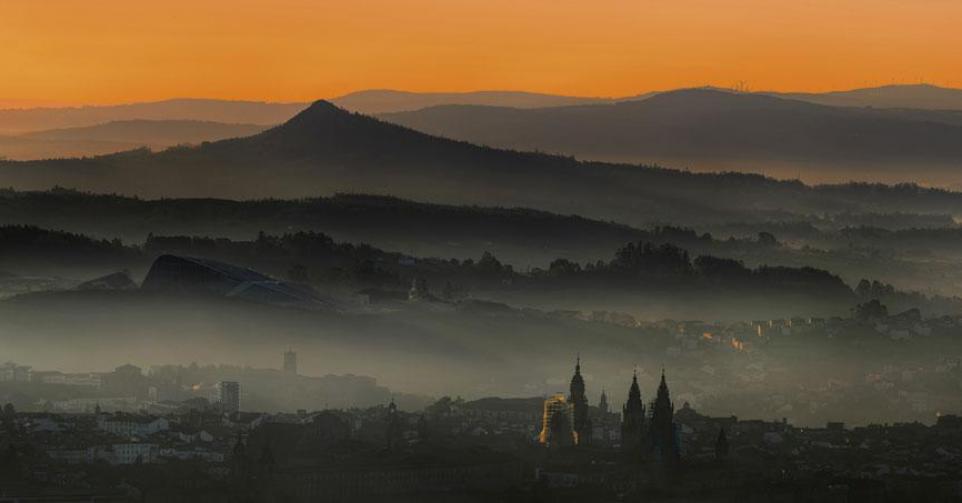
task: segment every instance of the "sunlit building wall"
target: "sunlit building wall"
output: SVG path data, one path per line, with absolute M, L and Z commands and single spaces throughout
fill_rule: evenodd
M 573 428 L 573 409 L 563 393 L 558 393 L 546 399 L 544 403 L 541 431 L 539 435 L 539 443 L 547 447 L 565 445 L 576 444 L 577 440 Z

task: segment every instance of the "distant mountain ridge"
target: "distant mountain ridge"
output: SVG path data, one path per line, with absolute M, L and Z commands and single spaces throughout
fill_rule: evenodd
M 138 120 L 163 121 L 171 120 L 215 122 L 233 124 L 252 124 L 270 126 L 285 122 L 311 104 L 307 102 L 280 103 L 191 98 L 175 98 L 153 102 L 141 102 L 128 104 L 73 107 L 52 107 L 0 109 L 0 135 L 12 135 L 57 129 L 95 126 L 110 122 Z M 443 104 L 475 104 L 532 108 L 612 101 L 606 98 L 588 98 L 513 91 L 489 91 L 454 93 L 420 93 L 390 90 L 367 90 L 346 94 L 329 101 L 350 111 L 372 114 L 416 109 Z
M 637 101 L 661 94 L 690 89 L 696 89 L 729 92 L 736 91 L 710 86 L 647 92 L 630 96 L 608 97 L 590 97 L 557 95 L 516 91 L 432 92 L 412 92 L 396 90 L 363 90 L 338 97 L 329 101 L 346 109 L 367 114 L 383 114 L 413 111 L 431 107 L 447 105 L 476 105 L 526 109 L 586 105 L 609 104 L 626 101 Z M 962 111 L 962 89 L 947 88 L 928 84 L 897 84 L 869 88 L 824 92 L 786 92 L 764 91 L 749 93 L 776 97 L 830 106 Z
M 422 93 L 392 90 L 366 90 L 352 93 L 332 99 L 331 102 L 345 109 L 366 114 L 376 114 L 416 110 L 433 106 L 457 104 L 462 105 L 473 105 L 496 106 L 516 108 L 539 108 L 613 102 L 613 98 L 580 97 L 513 91 L 486 91 L 447 93 L 438 93 L 432 92 Z
M 8 135 L 35 131 L 99 125 L 108 122 L 130 120 L 183 120 L 206 121 L 236 124 L 274 125 L 287 120 L 306 107 L 309 103 L 277 103 L 187 98 L 176 98 L 167 100 L 116 105 L 56 108 L 0 109 L 0 134 Z
M 89 126 L 115 121 L 132 120 L 189 120 L 266 125 L 274 125 L 284 122 L 308 106 L 308 102 L 281 103 L 192 98 L 175 98 L 166 100 L 115 105 L 0 109 L 0 135 L 5 135 L 44 130 Z M 347 110 L 368 114 L 381 114 L 411 111 L 442 105 L 467 105 L 494 106 L 525 109 L 612 103 L 623 101 L 637 101 L 674 90 L 647 92 L 629 96 L 613 97 L 591 97 L 559 95 L 520 91 L 493 90 L 468 92 L 414 92 L 384 89 L 361 90 L 328 100 Z M 917 85 L 898 85 L 820 93 L 778 92 L 763 92 L 753 93 L 833 106 L 962 111 L 962 90 L 921 84 Z M 706 86 L 698 89 L 724 90 L 720 88 Z
M 136 152 L 83 160 L 0 163 L 0 185 L 23 189 L 46 189 L 56 185 L 92 191 L 156 197 L 297 198 L 344 192 L 390 195 L 427 202 L 492 206 L 525 207 L 640 226 L 663 222 L 678 224 L 797 219 L 798 215 L 849 212 L 899 212 L 962 215 L 962 194 L 909 186 L 853 185 L 818 187 L 743 174 L 696 174 L 654 167 L 579 162 L 571 158 L 490 148 L 439 138 L 348 111 L 320 100 L 284 124 L 250 137 L 213 142 L 192 148 L 176 148 L 157 153 Z M 786 106 L 797 107 L 800 102 L 788 102 Z
M 48 140 L 99 140 L 124 141 L 148 143 L 161 142 L 165 144 L 192 143 L 197 142 L 197 138 L 207 138 L 203 141 L 208 141 L 253 135 L 264 130 L 265 126 L 254 124 L 240 124 L 193 120 L 139 120 L 114 121 L 93 126 L 49 130 L 27 133 L 23 137 Z
M 88 126 L 40 131 L 0 137 L 0 156 L 13 160 L 27 160 L 104 155 L 144 147 L 156 150 L 183 144 L 198 144 L 205 141 L 214 141 L 229 138 L 247 136 L 263 131 L 267 126 L 252 124 L 230 124 L 207 121 L 183 120 L 123 120 Z
M 707 89 L 692 89 L 658 94 L 644 100 L 524 110 L 510 108 L 454 105 L 434 107 L 416 111 L 380 115 L 386 120 L 438 136 L 501 148 L 536 150 L 587 159 L 633 163 L 652 162 L 691 167 L 698 170 L 747 169 L 781 177 L 804 174 L 806 179 L 840 181 L 855 179 L 914 181 L 945 184 L 962 182 L 955 169 L 962 164 L 962 113 L 935 111 L 834 107 L 758 94 L 746 94 Z M 904 175 L 911 165 L 911 176 Z
M 739 154 L 765 154 L 774 146 L 791 149 L 786 153 L 795 156 L 819 156 L 832 151 L 847 156 L 915 156 L 944 154 L 953 158 L 961 152 L 956 121 L 941 114 L 903 116 L 900 111 L 854 110 L 754 94 L 744 94 L 706 89 L 689 89 L 658 94 L 646 100 L 526 110 L 497 107 L 461 105 L 440 106 L 411 112 L 380 115 L 386 120 L 432 134 L 460 140 L 507 148 L 536 149 L 567 154 L 563 147 L 598 145 L 597 151 L 618 154 L 692 154 L 707 156 Z M 896 138 L 873 136 L 881 133 L 900 135 Z M 930 143 L 920 143 L 920 138 L 906 135 L 918 135 Z M 862 152 L 861 148 L 871 148 L 872 152 Z
M 179 144 L 190 144 L 249 135 L 267 127 L 285 122 L 310 104 L 306 103 L 275 103 L 186 98 L 124 105 L 0 110 L 0 158 L 27 160 L 101 155 L 144 147 L 160 149 Z M 382 116 L 429 132 L 502 147 L 542 150 L 605 161 L 675 165 L 703 171 L 750 171 L 781 177 L 803 176 L 807 181 L 846 181 L 845 169 L 835 170 L 823 164 L 836 160 L 822 158 L 808 151 L 787 161 L 776 151 L 774 157 L 750 158 L 757 153 L 738 151 L 739 157 L 729 154 L 699 158 L 699 152 L 660 153 L 636 144 L 635 151 L 627 151 L 607 137 L 601 142 L 593 141 L 589 149 L 577 146 L 591 135 L 551 140 L 528 137 L 538 133 L 538 127 L 513 136 L 507 141 L 497 138 L 502 124 L 472 123 L 473 117 L 454 127 L 395 117 L 437 114 L 434 108 L 448 106 L 495 107 L 528 112 L 566 107 L 601 106 L 640 102 L 688 91 L 708 91 L 729 94 L 738 94 L 722 88 L 705 87 L 692 90 L 653 92 L 622 98 L 580 97 L 516 91 L 435 92 L 422 93 L 391 90 L 365 90 L 334 98 L 331 102 L 347 110 Z M 768 97 L 847 108 L 854 115 L 860 107 L 865 114 L 876 113 L 876 119 L 894 119 L 962 126 L 962 90 L 925 85 L 904 85 L 824 93 L 752 93 L 747 96 Z M 962 182 L 950 178 L 955 166 L 942 161 L 940 179 L 901 178 L 890 169 L 883 181 L 914 181 L 962 188 Z M 680 133 L 735 145 L 725 134 L 739 131 L 746 124 L 700 132 L 698 122 Z M 555 124 L 556 128 L 578 127 L 581 117 L 575 117 L 572 124 Z M 482 127 L 488 130 L 469 133 L 458 128 Z M 900 142 L 883 141 L 883 146 L 896 145 Z M 840 163 L 860 162 L 841 158 Z M 516 120 L 507 115 L 497 120 Z M 844 174 L 830 177 L 833 170 Z M 913 175 L 926 172 L 913 169 Z M 604 128 L 590 130 L 599 134 Z
M 928 84 L 901 84 L 849 90 L 819 93 L 792 93 L 768 92 L 764 94 L 832 106 L 918 109 L 931 110 L 962 110 L 962 89 L 947 88 Z

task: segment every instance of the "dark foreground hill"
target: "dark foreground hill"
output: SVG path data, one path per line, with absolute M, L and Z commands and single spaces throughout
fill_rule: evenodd
M 703 171 L 724 167 L 813 180 L 845 181 L 852 179 L 930 181 L 944 184 L 959 183 L 955 170 L 962 162 L 962 113 L 915 110 L 889 110 L 835 107 L 757 94 L 743 94 L 707 89 L 693 89 L 658 94 L 645 100 L 530 110 L 475 106 L 444 106 L 381 116 L 387 120 L 431 134 L 502 148 L 545 151 L 590 159 L 632 162 L 664 162 Z
M 28 224 L 138 243 L 144 242 L 149 234 L 206 236 L 246 240 L 254 238 L 261 231 L 272 234 L 302 231 L 324 232 L 340 241 L 367 243 L 385 249 L 402 251 L 411 255 L 466 259 L 489 251 L 519 267 L 542 266 L 556 258 L 584 261 L 607 258 L 613 250 L 627 242 L 645 238 L 645 232 L 624 225 L 521 208 L 458 206 L 422 203 L 390 197 L 350 194 L 308 199 L 239 201 L 220 199 L 138 199 L 120 196 L 86 194 L 68 190 L 29 192 L 0 190 L 0 224 Z
M 495 149 L 440 138 L 350 112 L 320 101 L 284 124 L 251 137 L 219 141 L 192 148 L 176 148 L 157 153 L 132 152 L 91 159 L 0 163 L 0 185 L 26 189 L 45 189 L 57 185 L 99 192 L 112 192 L 152 197 L 223 197 L 227 198 L 310 197 L 341 192 L 384 194 L 432 202 L 532 208 L 638 225 L 656 222 L 693 223 L 795 219 L 797 215 L 870 212 L 889 212 L 962 214 L 962 194 L 906 186 L 852 185 L 817 187 L 742 174 L 700 174 L 642 166 L 579 162 L 572 158 Z

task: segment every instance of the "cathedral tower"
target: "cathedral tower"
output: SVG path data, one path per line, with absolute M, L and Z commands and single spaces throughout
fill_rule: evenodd
M 646 433 L 645 422 L 645 407 L 643 403 L 636 373 L 635 372 L 629 390 L 627 402 L 623 405 L 622 422 L 622 447 L 632 460 L 639 461 L 643 454 L 643 445 Z
M 580 355 L 576 361 L 575 372 L 571 380 L 569 401 L 572 408 L 572 416 L 573 426 L 577 445 L 588 445 L 590 442 L 592 427 L 587 400 L 585 392 L 585 384 L 580 372 Z
M 679 452 L 673 416 L 673 406 L 663 370 L 656 397 L 651 407 L 650 440 L 652 451 L 656 458 L 663 463 L 674 464 L 679 460 Z

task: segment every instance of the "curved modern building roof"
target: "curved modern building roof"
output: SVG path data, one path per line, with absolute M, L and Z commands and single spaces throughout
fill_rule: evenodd
M 162 255 L 155 260 L 141 286 L 145 290 L 164 291 L 177 293 L 204 294 L 247 300 L 259 303 L 314 308 L 335 308 L 334 302 L 322 298 L 310 287 L 278 280 L 253 270 L 217 261 L 201 258 L 170 255 Z

